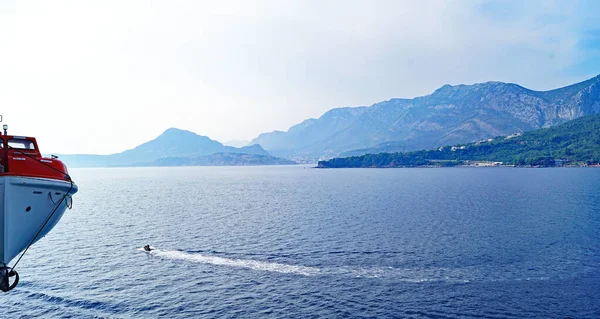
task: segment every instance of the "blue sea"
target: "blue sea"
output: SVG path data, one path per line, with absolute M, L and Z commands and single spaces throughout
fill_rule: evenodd
M 274 167 L 207 167 L 72 169 L 71 174 L 81 190 L 74 198 L 74 208 L 67 212 L 55 229 L 31 248 L 17 268 L 22 281 L 15 290 L 1 295 L 1 318 L 443 318 L 600 318 L 600 169 L 432 168 L 400 169 L 314 169 L 308 166 L 278 166 Z M 157 248 L 151 255 L 139 249 L 148 243 Z

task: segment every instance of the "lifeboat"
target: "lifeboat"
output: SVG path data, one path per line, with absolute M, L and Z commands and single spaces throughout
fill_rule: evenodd
M 77 192 L 78 188 L 71 179 L 65 166 L 55 155 L 49 158 L 41 155 L 36 139 L 32 137 L 11 135 L 7 134 L 8 125 L 3 125 L 4 133 L 0 137 L 0 289 L 5 292 L 13 289 L 18 283 L 18 275 L 14 269 L 29 247 L 42 238 L 57 224 L 66 210 L 72 206 L 72 195 Z M 9 263 L 20 254 L 21 254 L 13 266 L 9 267 Z

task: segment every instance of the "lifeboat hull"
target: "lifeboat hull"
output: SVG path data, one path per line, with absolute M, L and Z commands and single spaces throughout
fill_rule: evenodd
M 30 244 L 44 237 L 60 220 L 71 201 L 71 196 L 77 192 L 77 186 L 68 181 L 53 179 L 18 176 L 6 176 L 0 176 L 0 265 L 6 265 Z M 62 199 L 68 191 L 66 198 Z M 56 212 L 52 213 L 56 207 Z

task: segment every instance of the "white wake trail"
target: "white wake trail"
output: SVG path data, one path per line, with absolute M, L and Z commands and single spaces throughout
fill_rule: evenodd
M 306 266 L 246 259 L 228 258 L 217 256 L 198 253 L 189 253 L 184 251 L 152 249 L 149 254 L 156 257 L 173 260 L 178 260 L 220 266 L 241 268 L 262 271 L 301 275 L 305 276 L 324 275 L 343 276 L 343 277 L 391 280 L 391 281 L 413 283 L 424 283 L 444 281 L 462 283 L 467 283 L 477 279 L 472 272 L 464 269 L 440 268 L 406 268 L 384 267 L 365 267 L 345 266 L 329 267 L 321 268 Z M 143 247 L 137 250 L 144 251 Z
M 179 251 L 173 251 L 151 250 L 150 255 L 168 259 L 182 260 L 200 263 L 222 266 L 234 267 L 250 269 L 254 270 L 274 272 L 290 274 L 295 274 L 307 276 L 315 275 L 321 272 L 320 268 L 286 264 L 253 260 L 228 258 L 206 255 L 195 253 L 190 253 Z

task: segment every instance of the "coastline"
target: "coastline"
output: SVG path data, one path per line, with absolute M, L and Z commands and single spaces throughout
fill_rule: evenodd
M 325 162 L 321 162 L 313 168 L 324 169 L 349 168 L 425 168 L 454 168 L 458 167 L 465 168 L 600 168 L 600 164 L 588 164 L 584 162 L 577 162 L 558 165 L 528 165 L 506 164 L 501 162 L 481 161 L 464 161 L 460 163 L 453 163 L 445 162 L 441 163 L 437 162 L 436 163 L 441 165 L 432 164 L 422 165 L 395 165 L 363 166 L 327 166 Z

